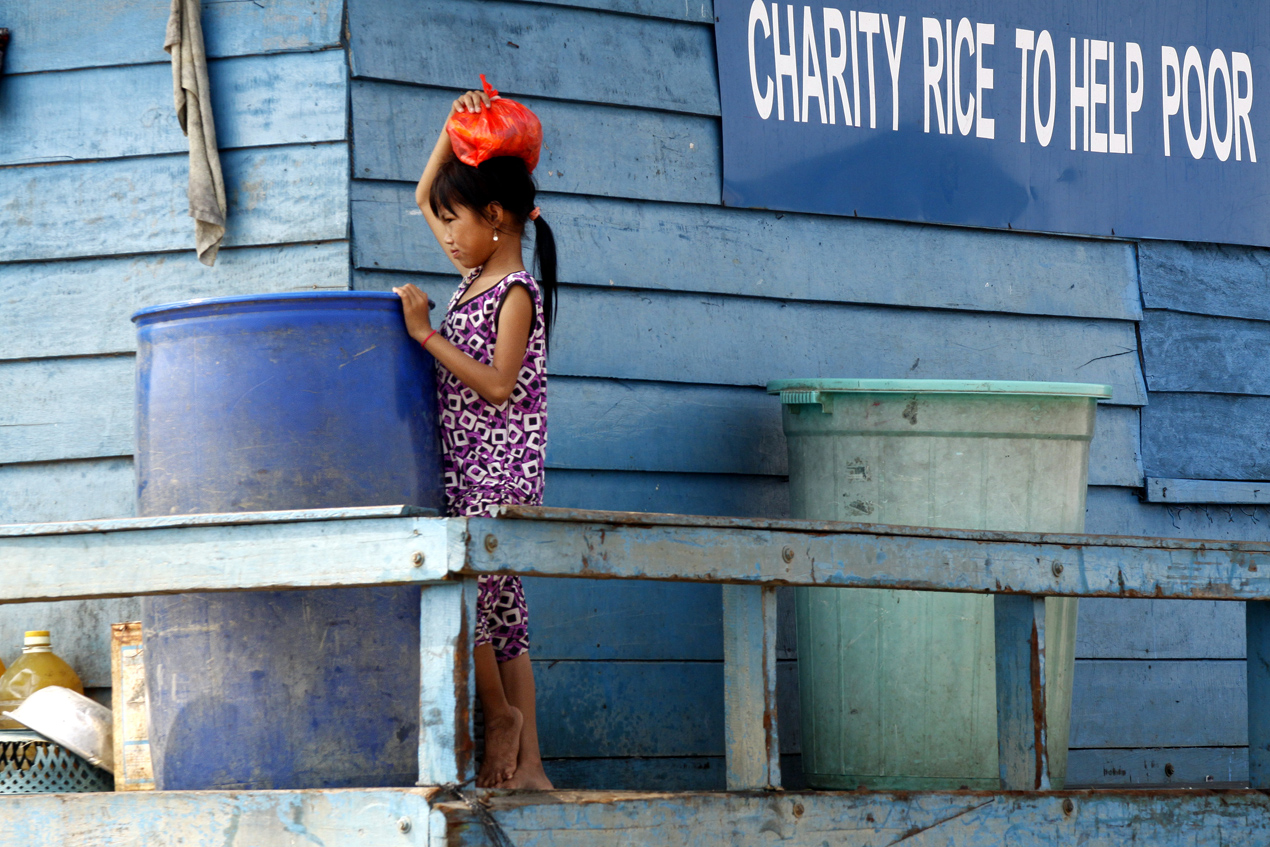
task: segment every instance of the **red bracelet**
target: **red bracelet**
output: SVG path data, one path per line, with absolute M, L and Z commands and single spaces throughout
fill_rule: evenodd
M 438 333 L 438 330 L 433 330 L 424 340 L 420 345 L 425 348 L 427 343 L 432 337 Z

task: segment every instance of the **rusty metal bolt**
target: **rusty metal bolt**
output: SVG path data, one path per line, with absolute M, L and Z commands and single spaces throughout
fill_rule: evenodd
M 1064 814 L 1069 816 L 1074 813 L 1075 809 L 1074 802 L 1069 798 L 1063 799 L 1062 807 Z
M 412 823 L 409 817 L 401 817 L 397 823 L 397 826 L 400 832 L 404 834 L 410 832 L 412 828 Z
M 793 807 L 793 815 L 797 818 L 802 816 L 805 812 L 804 806 L 800 803 L 795 803 Z
M 782 558 L 785 563 L 791 563 L 794 558 L 794 551 L 790 546 L 785 546 L 782 551 Z
M 1052 572 L 1055 577 L 1061 576 L 1062 572 L 1063 574 L 1064 567 L 1062 563 L 1058 561 L 1054 561 L 1051 568 Z
M 1175 772 L 1174 766 L 1170 763 L 1166 763 L 1164 770 L 1166 777 L 1172 777 Z
M 413 563 L 415 567 L 420 567 L 424 564 L 425 558 L 424 554 L 421 552 L 416 552 L 412 558 Z
M 487 534 L 484 540 L 484 546 L 488 553 L 492 553 L 498 548 L 498 539 L 492 534 Z

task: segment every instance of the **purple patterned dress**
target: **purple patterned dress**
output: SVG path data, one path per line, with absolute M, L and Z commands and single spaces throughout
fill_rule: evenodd
M 482 364 L 492 365 L 500 311 L 509 291 L 517 285 L 525 288 L 533 300 L 535 315 L 524 360 L 510 399 L 497 406 L 482 398 L 438 362 L 437 375 L 447 509 L 451 516 L 490 515 L 495 507 L 506 504 L 540 505 L 543 498 L 546 438 L 546 333 L 540 285 L 527 271 L 513 272 L 489 289 L 460 304 L 481 269 L 477 267 L 464 278 L 453 297 L 437 333 Z M 515 576 L 479 577 L 475 644 L 491 644 L 500 663 L 529 651 L 528 616 L 521 580 Z

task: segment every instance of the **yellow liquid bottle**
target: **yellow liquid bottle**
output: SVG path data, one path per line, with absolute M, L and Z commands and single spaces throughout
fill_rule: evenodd
M 66 662 L 52 652 L 49 631 L 29 631 L 25 634 L 23 655 L 0 676 L 0 729 L 20 729 L 25 728 L 17 722 L 2 716 L 4 712 L 13 711 L 31 694 L 40 689 L 50 686 L 63 686 L 83 695 L 83 686 L 78 676 Z

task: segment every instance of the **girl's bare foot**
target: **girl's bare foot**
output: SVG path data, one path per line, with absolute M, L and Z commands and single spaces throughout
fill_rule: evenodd
M 507 780 L 511 779 L 516 772 L 523 718 L 521 711 L 509 705 L 506 711 L 492 716 L 486 712 L 485 719 L 485 738 L 484 759 L 476 781 L 476 786 L 484 788 L 494 787 Z
M 498 783 L 496 787 L 504 789 L 553 790 L 553 786 L 546 774 L 540 760 L 532 763 L 528 762 L 520 762 L 514 774 L 510 778 Z

